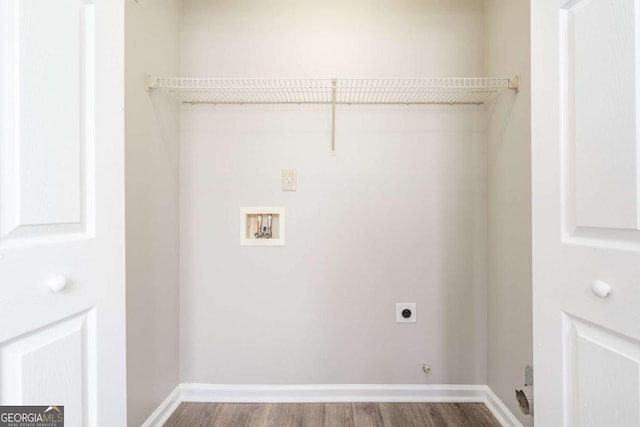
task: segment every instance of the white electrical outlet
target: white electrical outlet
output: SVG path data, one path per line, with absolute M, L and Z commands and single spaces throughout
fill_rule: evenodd
M 296 169 L 282 169 L 282 191 L 296 191 L 297 179 L 297 173 Z
M 396 303 L 396 323 L 416 323 L 416 303 Z

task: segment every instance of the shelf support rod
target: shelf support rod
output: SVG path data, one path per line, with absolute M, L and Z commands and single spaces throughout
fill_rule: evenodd
M 331 146 L 331 156 L 335 156 L 336 152 L 335 151 L 335 130 L 336 108 L 336 93 L 337 79 L 333 78 L 332 81 L 332 96 L 331 100 L 332 108 L 332 123 Z

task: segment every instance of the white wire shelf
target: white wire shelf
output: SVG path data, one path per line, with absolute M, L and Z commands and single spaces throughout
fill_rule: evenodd
M 175 95 L 184 103 L 245 104 L 397 104 L 411 105 L 416 104 L 485 104 L 497 93 L 506 90 L 518 90 L 518 78 L 459 78 L 383 79 L 225 79 L 203 78 L 170 78 L 147 76 L 147 89 L 164 89 Z
M 371 104 L 403 105 L 426 104 L 484 104 L 493 98 L 498 92 L 508 90 L 518 91 L 519 78 L 470 78 L 370 79 L 227 79 L 201 78 L 166 78 L 146 75 L 146 90 L 163 89 L 177 96 L 183 103 L 244 104 L 330 104 L 332 125 L 331 134 L 331 152 L 335 155 L 336 105 Z

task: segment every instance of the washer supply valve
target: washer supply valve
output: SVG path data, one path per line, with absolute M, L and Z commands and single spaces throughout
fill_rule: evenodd
M 263 225 L 263 215 L 258 213 L 257 220 L 257 230 L 258 230 L 255 234 L 255 238 L 263 238 L 270 239 L 272 236 L 272 226 L 273 218 L 272 214 L 267 214 L 267 225 Z

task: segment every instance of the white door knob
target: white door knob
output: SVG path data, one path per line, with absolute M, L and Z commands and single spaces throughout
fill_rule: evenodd
M 66 277 L 61 275 L 59 275 L 50 279 L 47 283 L 47 285 L 52 292 L 57 292 L 55 293 L 62 291 L 67 285 L 68 281 Z
M 597 296 L 603 298 L 604 298 L 608 297 L 611 291 L 611 286 L 608 284 L 604 282 L 599 280 L 595 280 L 591 285 L 592 292 Z

